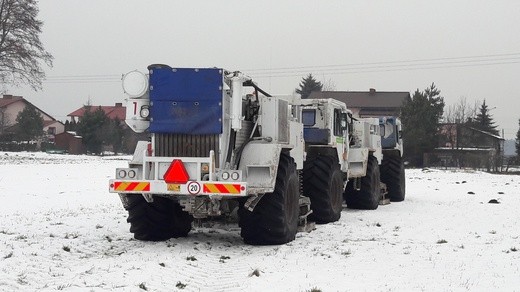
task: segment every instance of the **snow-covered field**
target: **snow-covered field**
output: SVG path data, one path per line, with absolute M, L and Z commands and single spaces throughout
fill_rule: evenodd
M 108 179 L 113 176 L 116 167 L 123 167 L 127 164 L 123 158 L 17 153 L 0 153 L 0 291 L 24 290 L 113 291 L 318 291 L 451 291 L 455 290 L 486 291 L 520 291 L 520 178 L 515 175 L 494 175 L 471 171 L 407 170 L 407 200 L 381 207 L 374 211 L 358 211 L 345 209 L 340 220 L 334 224 L 320 225 L 311 233 L 299 233 L 295 241 L 285 245 L 260 247 L 243 245 L 236 223 L 197 227 L 186 238 L 154 243 L 133 240 L 126 219 L 126 214 L 117 196 L 108 192 Z M 487 203 L 495 198 L 500 204 Z

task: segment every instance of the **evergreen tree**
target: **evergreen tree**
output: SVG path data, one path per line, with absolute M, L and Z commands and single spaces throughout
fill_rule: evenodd
M 499 131 L 496 129 L 497 127 L 494 123 L 493 119 L 490 114 L 489 112 L 490 110 L 486 104 L 486 103 L 485 99 L 479 109 L 479 112 L 474 120 L 470 122 L 470 126 L 474 127 L 480 130 L 484 131 L 497 135 L 499 134 Z
M 27 105 L 22 111 L 18 113 L 16 121 L 18 125 L 16 133 L 19 141 L 25 141 L 36 140 L 42 137 L 44 133 L 43 128 L 44 121 L 42 117 L 35 107 L 31 105 Z
M 414 93 L 412 97 L 405 101 L 401 111 L 401 118 L 403 125 L 403 137 L 406 142 L 404 144 L 404 154 L 409 162 L 415 166 L 423 166 L 423 155 L 430 152 L 437 147 L 438 141 L 438 127 L 442 117 L 445 103 L 434 83 L 422 92 L 417 89 Z
M 311 93 L 311 92 L 318 91 L 322 91 L 323 85 L 323 84 L 315 79 L 312 75 L 313 74 L 309 74 L 306 78 L 304 77 L 301 82 L 298 88 L 295 89 L 296 93 L 300 94 L 302 99 L 303 98 L 308 98 Z
M 80 121 L 77 125 L 77 132 L 82 138 L 83 143 L 86 147 L 87 151 L 94 153 L 101 153 L 103 144 L 103 140 L 104 136 L 102 130 L 109 121 L 104 111 L 100 107 L 93 111 L 92 112 L 91 106 L 85 106 L 85 111 L 83 116 Z
M 116 153 L 122 152 L 122 148 L 124 131 L 121 120 L 117 117 L 113 120 L 107 120 L 100 131 L 100 133 L 102 136 L 103 144 L 109 146 L 107 145 L 112 145 L 112 150 Z

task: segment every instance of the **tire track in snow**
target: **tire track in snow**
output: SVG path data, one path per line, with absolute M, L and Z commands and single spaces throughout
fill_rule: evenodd
M 233 228 L 225 230 L 219 229 L 210 229 L 202 228 L 190 235 L 189 240 L 196 244 L 194 251 L 184 252 L 187 263 L 179 267 L 178 274 L 179 278 L 185 279 L 182 283 L 187 284 L 185 291 L 245 291 L 249 286 L 249 276 L 253 270 L 247 259 L 247 250 L 249 247 L 244 245 L 237 231 Z M 192 262 L 187 258 L 191 256 Z

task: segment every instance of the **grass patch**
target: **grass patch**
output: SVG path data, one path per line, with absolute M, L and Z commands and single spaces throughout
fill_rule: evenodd
M 20 235 L 16 237 L 15 240 L 26 240 L 27 238 L 27 236 L 25 235 Z
M 66 233 L 64 237 L 66 239 L 75 239 L 79 237 L 79 234 L 75 233 Z
M 350 249 L 346 251 L 342 251 L 341 254 L 341 255 L 346 256 L 348 256 L 352 254 L 351 250 Z
M 254 276 L 259 277 L 261 272 L 259 269 L 256 269 L 252 271 L 249 275 L 249 277 L 253 277 Z
M 219 260 L 219 262 L 224 263 L 226 262 L 224 261 L 230 259 L 230 257 L 228 256 L 221 256 Z

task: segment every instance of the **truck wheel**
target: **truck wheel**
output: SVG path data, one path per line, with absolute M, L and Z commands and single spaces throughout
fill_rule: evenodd
M 382 161 L 381 170 L 381 181 L 386 184 L 388 192 L 387 196 L 391 201 L 395 202 L 399 202 L 405 200 L 405 170 L 403 161 L 401 157 L 398 152 L 390 154 L 385 153 Z
M 356 190 L 353 185 L 353 181 L 348 181 L 344 195 L 346 203 L 348 208 L 357 209 L 373 210 L 378 208 L 379 202 L 381 197 L 380 184 L 380 175 L 378 161 L 374 156 L 370 155 L 368 159 L 366 176 L 361 178 L 361 186 L 359 190 Z
M 261 245 L 270 245 L 283 244 L 294 240 L 297 232 L 299 213 L 299 195 L 300 185 L 294 161 L 294 159 L 287 154 L 281 153 L 277 174 L 275 188 L 272 193 L 266 193 L 258 203 L 252 212 L 248 210 L 241 204 L 238 211 L 239 217 L 239 224 L 241 228 L 241 234 L 246 244 Z
M 162 197 L 155 197 L 153 202 L 149 203 L 140 195 L 129 195 L 127 198 L 129 204 L 127 209 L 129 214 L 127 222 L 131 224 L 130 232 L 134 233 L 134 238 L 139 240 L 148 241 L 157 241 L 166 240 L 175 237 L 186 237 L 190 230 L 193 217 L 186 212 L 182 211 L 182 207 L 176 202 L 170 199 Z
M 309 219 L 319 224 L 323 224 L 339 220 L 342 211 L 343 177 L 337 160 L 330 156 L 319 156 L 319 155 L 307 160 L 304 164 L 303 177 L 303 194 L 311 199 L 311 208 L 313 212 Z

